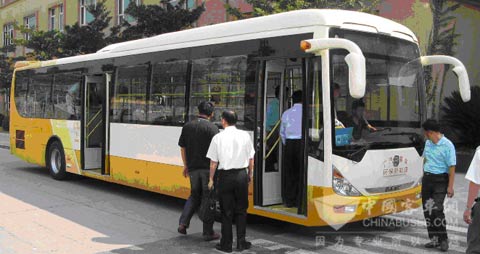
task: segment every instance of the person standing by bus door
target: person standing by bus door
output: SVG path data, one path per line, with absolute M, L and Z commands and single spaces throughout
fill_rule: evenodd
M 198 106 L 199 115 L 197 119 L 191 121 L 183 126 L 180 138 L 178 143 L 181 148 L 181 155 L 184 167 L 183 173 L 184 177 L 190 176 L 191 194 L 185 205 L 181 216 L 179 220 L 178 232 L 182 234 L 186 234 L 191 218 L 201 203 L 203 195 L 207 195 L 208 189 L 209 169 L 210 161 L 206 156 L 211 140 L 219 131 L 216 125 L 209 121 L 213 117 L 214 107 L 212 102 L 203 101 Z M 220 238 L 219 234 L 215 233 L 213 229 L 213 223 L 207 223 L 203 222 L 203 237 L 206 242 Z
M 285 146 L 284 170 L 285 178 L 285 192 L 284 202 L 287 207 L 299 207 L 301 199 L 300 194 L 303 187 L 301 184 L 302 164 L 303 156 L 301 143 L 302 133 L 302 91 L 295 91 L 292 96 L 293 106 L 282 114 L 280 130 L 280 134 L 282 142 Z
M 470 181 L 467 202 L 466 209 L 463 216 L 465 222 L 469 225 L 467 235 L 467 247 L 466 254 L 480 254 L 480 197 L 478 197 L 479 192 L 480 188 L 480 145 L 476 150 L 475 154 L 469 167 L 465 178 Z
M 233 241 L 232 226 L 234 216 L 235 216 L 237 235 L 237 250 L 240 251 L 251 248 L 251 243 L 246 241 L 246 220 L 248 204 L 248 186 L 252 178 L 254 163 L 254 149 L 251 136 L 246 131 L 238 130 L 235 125 L 237 121 L 237 114 L 233 111 L 223 111 L 221 120 L 224 131 L 218 134 L 213 138 L 207 153 L 207 157 L 210 158 L 210 175 L 208 187 L 212 189 L 214 184 L 213 179 L 216 171 L 218 174 L 218 181 L 215 185 L 218 192 L 222 217 L 222 238 L 215 248 L 223 252 L 232 252 L 232 245 Z
M 423 154 L 424 160 L 424 172 L 422 180 L 422 203 L 430 242 L 426 243 L 424 248 L 434 248 L 439 247 L 443 251 L 447 251 L 449 247 L 448 244 L 448 238 L 446 228 L 446 221 L 444 211 L 444 204 L 445 196 L 452 198 L 454 194 L 453 186 L 455 173 L 456 157 L 455 148 L 452 142 L 443 135 L 440 131 L 440 126 L 437 121 L 430 119 L 422 124 L 427 141 L 426 141 Z

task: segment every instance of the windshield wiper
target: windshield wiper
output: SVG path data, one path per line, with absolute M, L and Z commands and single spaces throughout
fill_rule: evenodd
M 351 159 L 357 154 L 364 151 L 368 150 L 370 148 L 372 144 L 368 143 L 370 144 L 367 144 L 356 151 L 353 152 L 347 155 L 348 158 Z

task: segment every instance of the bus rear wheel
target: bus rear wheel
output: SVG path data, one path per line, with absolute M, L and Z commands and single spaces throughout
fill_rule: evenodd
M 67 178 L 66 165 L 65 156 L 62 144 L 58 141 L 53 141 L 48 148 L 48 154 L 46 163 L 50 173 L 51 177 L 57 180 L 63 180 Z

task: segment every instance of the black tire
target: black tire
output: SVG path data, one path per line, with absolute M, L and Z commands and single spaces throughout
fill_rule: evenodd
M 68 174 L 66 171 L 66 164 L 64 150 L 62 144 L 58 141 L 53 141 L 48 148 L 47 156 L 46 159 L 46 163 L 47 167 L 49 170 L 51 177 L 57 180 L 63 180 L 67 178 Z

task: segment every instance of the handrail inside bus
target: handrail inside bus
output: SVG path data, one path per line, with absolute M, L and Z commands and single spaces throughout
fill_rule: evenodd
M 279 136 L 277 140 L 268 153 L 264 158 L 265 161 L 271 154 L 275 149 L 278 144 L 279 144 L 280 138 Z
M 94 116 L 94 118 L 93 116 L 87 124 L 87 127 L 91 126 L 90 125 L 97 117 L 102 111 L 101 108 Z
M 277 129 L 280 124 L 281 120 L 278 120 L 277 122 L 270 132 L 267 136 L 265 140 L 264 141 L 265 144 L 273 134 L 276 129 Z

